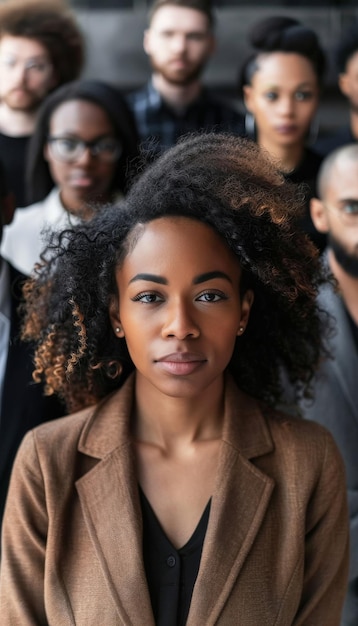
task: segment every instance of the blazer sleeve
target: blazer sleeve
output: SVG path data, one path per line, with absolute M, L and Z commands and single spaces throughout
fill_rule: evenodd
M 44 575 L 47 529 L 48 523 L 44 483 L 37 453 L 33 431 L 30 431 L 25 437 L 19 449 L 13 468 L 5 511 L 2 533 L 2 551 L 0 575 L 0 607 L 1 623 L 5 626 L 15 625 L 28 626 L 46 626 L 47 622 L 44 603 Z
M 344 465 L 332 436 L 326 431 L 326 444 L 320 476 L 307 508 L 306 519 L 305 548 L 305 563 L 301 602 L 299 609 L 292 626 L 339 626 L 343 604 L 347 588 L 349 557 L 349 528 Z

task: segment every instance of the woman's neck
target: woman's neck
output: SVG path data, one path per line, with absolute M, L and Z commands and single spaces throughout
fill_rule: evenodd
M 273 144 L 263 138 L 259 138 L 258 142 L 261 148 L 265 150 L 278 165 L 279 170 L 284 173 L 288 173 L 297 168 L 301 161 L 304 155 L 305 147 L 303 143 L 288 145 L 281 145 Z
M 224 412 L 224 383 L 223 378 L 213 383 L 210 387 L 194 397 L 172 397 L 161 392 L 145 379 L 137 374 L 136 379 L 135 404 L 133 419 L 133 435 L 135 440 L 156 445 L 168 451 L 191 444 L 196 441 L 216 439 L 221 437 Z
M 68 197 L 60 190 L 60 200 L 63 207 L 70 215 L 83 219 L 88 220 L 93 216 L 95 207 L 98 205 L 109 203 L 111 199 L 110 195 L 102 195 L 101 198 L 93 198 L 91 202 L 87 202 L 82 198 Z

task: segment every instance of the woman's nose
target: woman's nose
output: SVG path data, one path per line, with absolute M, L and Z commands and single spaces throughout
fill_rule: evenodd
M 279 104 L 279 110 L 281 114 L 290 115 L 293 113 L 294 109 L 294 103 L 292 98 L 288 97 L 286 98 L 282 98 Z
M 89 163 L 95 158 L 91 150 L 91 147 L 87 146 L 84 146 L 84 150 L 76 160 L 76 163 L 86 164 Z
M 166 318 L 163 325 L 162 332 L 163 337 L 169 337 L 171 336 L 181 340 L 189 337 L 192 338 L 197 338 L 200 334 L 200 330 L 191 306 L 186 303 L 179 302 L 167 307 Z

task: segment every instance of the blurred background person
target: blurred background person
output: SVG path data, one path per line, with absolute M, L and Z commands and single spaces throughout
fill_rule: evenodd
M 301 225 L 318 247 L 323 250 L 326 238 L 314 228 L 309 211 L 309 200 L 315 193 L 316 177 L 322 158 L 308 146 L 311 140 L 316 139 L 315 116 L 319 102 L 320 91 L 325 65 L 324 53 L 315 33 L 292 18 L 275 16 L 263 20 L 254 24 L 249 35 L 250 42 L 255 51 L 248 57 L 241 68 L 240 79 L 240 87 L 248 114 L 246 118 L 246 133 L 257 141 L 259 145 L 271 155 L 286 178 L 294 183 L 305 183 L 306 205 L 306 214 L 302 220 Z
M 0 156 L 5 168 L 9 187 L 16 197 L 16 206 L 24 206 L 28 203 L 25 194 L 25 166 L 26 154 L 30 137 L 33 133 L 39 108 L 46 96 L 55 88 L 78 77 L 82 69 L 84 57 L 84 45 L 82 36 L 74 16 L 65 3 L 59 0 L 16 0 L 0 4 Z
M 28 160 L 29 199 L 34 203 L 25 209 L 17 210 L 13 222 L 5 229 L 2 249 L 2 254 L 24 273 L 29 275 L 44 246 L 44 231 L 69 228 L 80 219 L 90 217 L 95 210 L 122 197 L 125 193 L 130 179 L 130 168 L 135 162 L 137 155 L 138 138 L 133 118 L 123 98 L 116 88 L 101 81 L 76 81 L 61 87 L 47 98 L 39 113 L 35 130 L 30 142 Z
M 349 112 L 349 119 L 348 123 L 344 125 L 335 133 L 319 140 L 315 146 L 318 151 L 324 155 L 326 155 L 338 147 L 354 142 L 358 140 L 358 22 L 356 22 L 343 33 L 336 50 L 335 55 L 339 73 L 338 80 L 338 85 L 341 92 L 346 98 L 348 102 Z
M 214 96 L 203 85 L 202 76 L 207 63 L 215 50 L 214 18 L 211 0 L 154 0 L 149 13 L 149 25 L 144 34 L 144 49 L 149 58 L 152 69 L 152 76 L 144 87 L 128 95 L 128 102 L 135 116 L 144 151 L 154 156 L 175 144 L 180 136 L 193 131 L 230 131 L 236 134 L 244 134 L 244 116 Z
M 34 384 L 32 379 L 33 361 L 33 351 L 31 345 L 19 340 L 21 317 L 18 308 L 22 300 L 21 285 L 26 278 L 0 256 L 0 530 L 11 470 L 14 458 L 19 445 L 25 433 L 30 429 L 44 421 L 58 417 L 66 412 L 64 406 L 53 397 L 43 396 L 43 384 Z M 14 210 L 14 199 L 7 189 L 4 169 L 0 165 L 0 244 L 2 238 L 3 226 L 11 221 Z
M 324 161 L 319 172 L 318 184 L 319 198 L 311 199 L 311 211 L 313 220 L 317 229 L 328 235 L 327 250 L 321 259 L 329 268 L 337 282 L 338 289 L 334 288 L 331 283 L 321 287 L 318 301 L 321 309 L 332 315 L 335 321 L 335 330 L 327 336 L 327 348 L 333 358 L 322 360 L 313 385 L 314 392 L 313 401 L 303 402 L 301 407 L 304 417 L 320 423 L 330 430 L 334 437 L 345 462 L 350 514 L 350 573 L 347 599 L 345 605 L 341 626 L 356 626 L 358 622 L 358 423 L 358 212 L 358 144 L 351 144 L 333 151 Z

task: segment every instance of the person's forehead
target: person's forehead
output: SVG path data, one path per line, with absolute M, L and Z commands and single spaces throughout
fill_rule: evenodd
M 329 174 L 326 193 L 327 197 L 335 198 L 337 201 L 341 199 L 358 199 L 358 158 L 354 159 L 346 157 L 341 157 L 333 165 Z
M 259 54 L 257 58 L 257 70 L 254 76 L 261 81 L 280 80 L 284 79 L 285 84 L 300 82 L 316 82 L 316 76 L 312 65 L 309 59 L 302 55 L 295 52 L 272 51 Z
M 49 124 L 51 131 L 56 133 L 67 132 L 84 132 L 90 136 L 94 133 L 97 133 L 99 128 L 101 133 L 113 132 L 113 126 L 105 108 L 98 103 L 78 97 L 67 100 L 60 103 L 52 112 L 49 119 Z
M 166 5 L 157 9 L 153 16 L 150 24 L 150 28 L 156 30 L 186 30 L 191 31 L 202 30 L 206 31 L 209 30 L 209 21 L 207 16 L 201 11 L 187 7 L 180 7 L 172 5 Z
M 0 38 L 0 54 L 12 54 L 19 58 L 24 59 L 38 57 L 48 57 L 49 55 L 45 46 L 40 42 L 35 39 L 21 36 L 15 36 L 8 34 L 3 34 Z
M 225 263 L 229 262 L 239 268 L 239 261 L 226 242 L 212 226 L 192 217 L 164 215 L 143 224 L 137 224 L 129 236 L 128 257 L 144 266 L 151 264 L 158 265 L 164 265 L 168 259 L 177 256 L 182 257 L 184 253 L 186 261 L 194 263 L 201 262 L 210 264 L 214 262 Z

